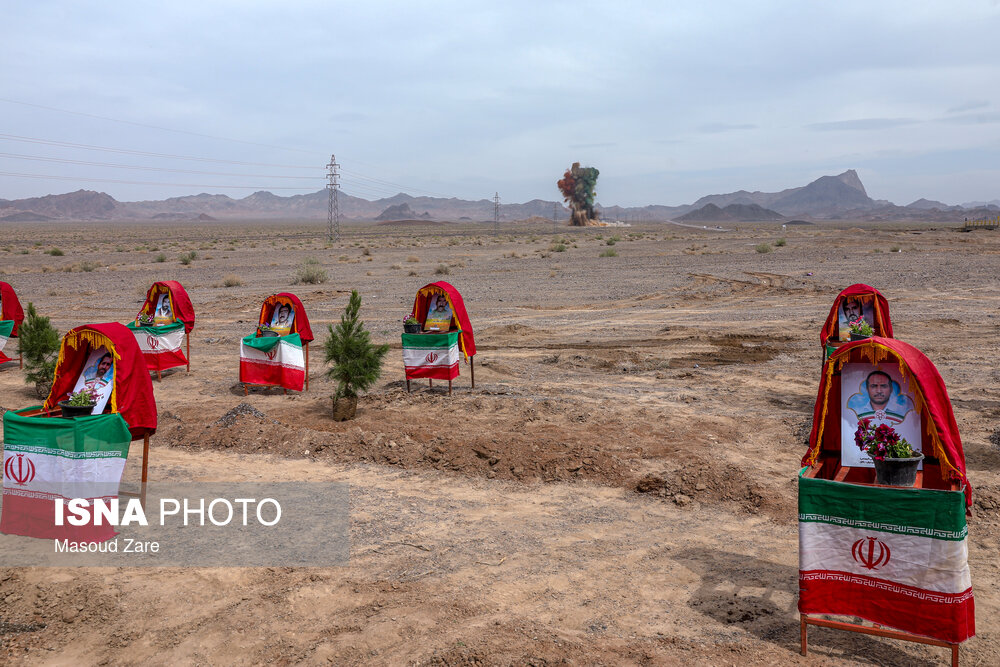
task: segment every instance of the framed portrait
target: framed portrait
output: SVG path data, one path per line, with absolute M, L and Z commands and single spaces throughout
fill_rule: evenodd
M 849 296 L 842 299 L 838 311 L 838 337 L 841 342 L 850 340 L 849 322 L 861 317 L 874 328 L 875 325 L 873 295 L 865 296 Z
M 913 391 L 906 379 L 902 377 L 897 364 L 887 363 L 875 365 L 863 362 L 845 364 L 841 373 L 841 463 L 845 466 L 874 467 L 872 459 L 855 444 L 854 435 L 860 419 L 871 418 L 875 425 L 888 424 L 903 438 L 910 442 L 914 450 L 922 451 L 922 418 L 916 407 Z
M 90 389 L 97 398 L 97 402 L 91 414 L 102 414 L 111 395 L 114 387 L 114 362 L 113 355 L 103 346 L 97 349 L 92 350 L 74 387 L 73 392 L 77 392 L 84 388 Z
M 279 336 L 285 336 L 291 333 L 295 315 L 294 310 L 290 304 L 284 303 L 278 303 L 273 310 L 270 326 Z
M 444 294 L 436 294 L 431 297 L 428 303 L 428 310 L 424 325 L 424 331 L 449 331 L 451 327 L 451 323 L 453 314 L 450 303 Z
M 175 320 L 172 310 L 170 300 L 170 295 L 167 293 L 163 293 L 158 296 L 153 316 L 153 324 L 159 326 L 173 323 Z

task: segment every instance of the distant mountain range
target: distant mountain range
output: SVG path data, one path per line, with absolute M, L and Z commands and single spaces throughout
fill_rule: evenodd
M 903 207 L 884 200 L 871 200 L 855 169 L 836 176 L 823 176 L 804 186 L 773 193 L 740 191 L 703 197 L 692 204 L 680 206 L 599 207 L 603 220 L 658 221 L 682 218 L 694 221 L 764 221 L 795 217 L 814 220 L 955 220 L 993 216 L 1000 210 L 1000 200 L 953 207 L 923 198 Z M 328 209 L 328 191 L 283 197 L 262 190 L 238 200 L 225 195 L 202 194 L 151 201 L 121 202 L 104 193 L 81 190 L 71 193 L 16 200 L 0 199 L 0 222 L 63 220 L 201 220 L 267 219 L 326 220 Z M 373 201 L 340 193 L 339 208 L 343 217 L 350 220 L 391 220 L 412 219 L 493 222 L 494 202 L 488 199 L 471 201 L 454 198 L 414 197 L 403 193 Z M 500 204 L 501 220 L 550 219 L 554 212 L 565 221 L 569 210 L 559 202 L 536 199 L 522 204 Z

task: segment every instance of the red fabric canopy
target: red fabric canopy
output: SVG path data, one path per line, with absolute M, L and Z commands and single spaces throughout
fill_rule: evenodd
M 5 282 L 0 282 L 0 299 L 2 299 L 2 312 L 0 312 L 0 320 L 13 320 L 14 324 L 11 335 L 16 337 L 24 315 L 21 305 L 12 286 Z
M 52 388 L 44 404 L 44 409 L 53 409 L 59 401 L 65 400 L 72 391 L 93 348 L 106 347 L 115 357 L 113 392 L 109 401 L 110 411 L 120 413 L 128 424 L 133 437 L 155 432 L 157 425 L 157 412 L 153 392 L 153 385 L 140 348 L 132 331 L 120 323 L 103 323 L 78 326 L 67 333 L 62 340 Z
M 873 297 L 874 318 L 875 320 L 873 328 L 876 336 L 892 338 L 893 333 L 889 309 L 887 301 L 879 291 L 873 287 L 863 284 L 854 284 L 840 292 L 834 301 L 827 319 L 820 333 L 821 345 L 826 346 L 828 340 L 832 338 L 836 340 L 839 332 L 838 322 L 840 309 L 844 300 L 850 297 Z
M 153 284 L 147 292 L 146 300 L 138 314 L 152 315 L 157 305 L 157 297 L 165 292 L 170 294 L 172 312 L 175 319 L 183 322 L 185 326 L 185 334 L 189 333 L 193 330 L 195 322 L 195 313 L 189 297 L 186 291 L 178 281 L 158 281 Z
M 456 288 L 443 280 L 426 285 L 418 291 L 414 303 L 412 314 L 423 325 L 426 319 L 430 296 L 438 291 L 443 291 L 446 295 L 452 309 L 453 317 L 458 327 L 462 332 L 460 336 L 462 350 L 466 358 L 476 355 L 476 349 L 472 325 L 467 314 L 462 297 Z
M 846 343 L 831 354 L 825 363 L 815 406 L 809 448 L 802 459 L 802 466 L 812 465 L 818 458 L 824 439 L 831 440 L 833 433 L 839 434 L 839 391 L 831 391 L 831 384 L 839 384 L 839 376 L 833 375 L 847 362 L 869 361 L 874 364 L 886 361 L 897 363 L 902 374 L 909 379 L 910 388 L 915 387 L 915 401 L 917 409 L 921 411 L 924 425 L 923 452 L 938 459 L 943 479 L 959 480 L 965 486 L 966 504 L 971 506 L 971 486 L 967 478 L 965 457 L 952 406 L 943 381 L 934 364 L 917 348 L 896 339 L 881 337 L 872 338 Z M 824 449 L 840 449 L 839 436 L 836 444 Z
M 293 308 L 294 318 L 292 326 L 292 333 L 298 333 L 303 343 L 311 342 L 314 338 L 305 308 L 297 296 L 291 293 L 279 293 L 266 298 L 262 304 L 259 320 L 259 326 L 270 324 L 276 305 L 287 304 Z

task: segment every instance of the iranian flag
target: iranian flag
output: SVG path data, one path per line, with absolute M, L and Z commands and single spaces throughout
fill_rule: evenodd
M 186 365 L 188 361 L 183 350 L 185 339 L 185 326 L 183 322 L 175 323 L 161 326 L 137 326 L 134 322 L 126 325 L 134 334 L 141 350 L 148 370 L 153 371 L 160 371 L 179 366 Z
M 0 363 L 5 363 L 12 360 L 11 358 L 5 355 L 3 351 L 9 340 L 15 323 L 14 320 L 4 320 L 0 322 Z
M 964 493 L 957 491 L 857 485 L 799 476 L 800 585 L 799 606 L 800 613 L 856 616 L 899 630 L 956 643 L 975 635 L 974 602 L 969 568 Z
M 303 391 L 305 376 L 305 368 L 301 337 L 297 333 L 279 337 L 257 337 L 253 334 L 242 339 L 240 354 L 240 383 L 277 386 L 298 391 Z
M 79 498 L 112 500 L 117 497 L 131 439 L 127 423 L 119 414 L 94 415 L 70 419 L 37 417 L 26 417 L 12 410 L 3 415 L 3 501 L 0 516 L 0 533 L 81 542 L 102 542 L 116 535 L 113 526 L 106 525 L 60 526 L 55 525 L 55 503 Z M 19 412 L 28 412 L 38 408 L 29 408 Z
M 451 380 L 459 375 L 459 362 L 460 354 L 458 344 L 459 331 L 434 334 L 402 334 L 402 345 L 406 379 L 417 379 L 424 378 L 446 380 Z

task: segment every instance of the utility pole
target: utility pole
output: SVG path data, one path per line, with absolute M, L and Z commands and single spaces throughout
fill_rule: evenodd
M 494 199 L 494 231 L 495 235 L 498 235 L 499 229 L 500 203 L 499 195 L 496 191 Z
M 331 155 L 330 163 L 326 165 L 328 170 L 327 174 L 328 204 L 328 236 L 330 241 L 340 241 L 339 185 L 339 164 L 336 164 L 335 155 Z
M 557 221 L 557 217 L 558 203 L 554 203 L 553 207 L 552 226 L 552 233 L 555 234 L 556 232 Z

